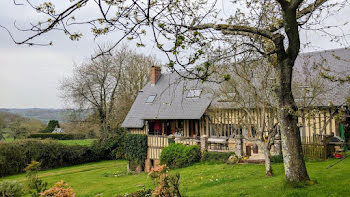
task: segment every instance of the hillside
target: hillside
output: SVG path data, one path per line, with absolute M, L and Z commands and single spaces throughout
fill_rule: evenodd
M 67 112 L 67 110 L 63 109 L 55 109 L 35 108 L 21 109 L 15 108 L 0 108 L 0 112 L 5 112 L 19 115 L 26 118 L 38 119 L 45 123 L 45 124 L 48 123 L 49 120 L 55 120 L 64 121 L 65 119 L 65 115 Z

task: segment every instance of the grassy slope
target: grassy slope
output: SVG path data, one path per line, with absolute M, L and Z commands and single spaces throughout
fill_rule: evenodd
M 324 168 L 337 161 L 333 159 L 323 162 L 307 162 L 307 168 L 312 179 L 318 181 L 315 185 L 299 188 L 286 187 L 284 183 L 283 164 L 278 164 L 273 165 L 276 176 L 272 177 L 264 177 L 264 165 L 233 165 L 202 163 L 189 167 L 172 171 L 173 173 L 178 172 L 181 174 L 181 190 L 184 196 L 318 196 L 350 196 L 350 158 L 327 170 Z M 102 161 L 104 162 L 93 163 L 71 167 L 57 169 L 41 172 L 40 176 L 51 185 L 60 180 L 65 180 L 76 192 L 78 197 L 83 196 L 95 196 L 100 193 L 103 196 L 112 196 L 134 191 L 141 189 L 139 185 L 146 184 L 146 187 L 152 187 L 152 182 L 145 172 L 137 175 L 126 175 L 126 165 L 125 161 Z M 4 178 L 24 181 L 24 175 L 17 175 Z

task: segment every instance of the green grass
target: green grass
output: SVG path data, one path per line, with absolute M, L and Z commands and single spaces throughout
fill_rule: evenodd
M 57 140 L 57 142 L 67 145 L 92 145 L 95 139 L 84 139 L 80 140 Z
M 87 146 L 92 145 L 95 140 L 96 139 L 82 139 L 80 140 L 54 140 L 54 141 L 67 145 L 85 145 Z M 15 140 L 13 138 L 5 137 L 5 142 L 11 142 Z
M 284 177 L 283 164 L 274 164 L 273 169 L 276 176 L 267 178 L 264 174 L 264 165 L 230 165 L 214 163 L 202 163 L 196 164 L 190 167 L 174 170 L 170 173 L 180 172 L 181 176 L 181 191 L 184 196 L 256 196 L 286 196 L 290 197 L 307 196 L 350 196 L 350 157 L 342 162 L 327 170 L 325 168 L 338 160 L 332 159 L 322 162 L 307 162 L 308 173 L 315 184 L 307 186 L 296 188 L 291 187 L 285 184 Z M 144 183 L 146 187 L 153 187 L 152 180 L 148 177 L 146 173 L 136 174 L 126 174 L 126 161 L 104 161 L 100 162 L 51 170 L 40 172 L 40 177 L 51 185 L 60 180 L 64 180 L 75 190 L 77 197 L 98 196 L 104 196 L 108 197 L 135 191 L 139 190 Z M 23 181 L 26 179 L 23 174 L 2 178 Z

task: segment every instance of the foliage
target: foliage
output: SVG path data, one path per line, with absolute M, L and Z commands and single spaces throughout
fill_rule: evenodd
M 133 161 L 137 163 L 137 164 L 144 165 L 144 163 L 147 157 L 147 151 L 148 147 L 147 140 L 147 135 L 143 135 L 127 134 L 125 137 L 125 156 L 128 161 Z
M 168 144 L 171 145 L 169 144 L 174 144 L 175 142 L 176 141 L 172 138 L 168 138 Z
M 214 162 L 218 161 L 222 162 L 226 162 L 228 158 L 232 155 L 236 155 L 235 154 L 234 152 L 204 152 L 202 156 L 201 161 L 214 161 Z
M 200 161 L 201 154 L 199 146 L 194 145 L 190 146 L 186 146 L 181 144 L 171 144 L 167 147 L 163 148 L 163 149 L 160 156 L 161 164 L 165 164 L 170 168 L 179 168 L 188 166 Z
M 52 187 L 48 190 L 45 191 L 40 194 L 40 197 L 50 197 L 54 196 L 61 197 L 75 197 L 75 194 L 72 188 L 68 186 L 69 185 L 63 182 L 65 181 L 61 180 L 62 181 L 58 182 Z
M 125 158 L 124 151 L 125 134 L 125 130 L 120 128 L 119 128 L 117 129 L 116 129 L 112 132 L 110 132 L 100 138 L 93 143 L 92 147 L 101 158 L 102 159 L 121 159 Z
M 44 130 L 40 131 L 43 133 L 51 133 L 56 127 L 59 128 L 60 128 L 60 126 L 58 120 L 50 120 L 47 126 Z
M 28 138 L 37 138 L 46 139 L 51 138 L 49 139 L 64 140 L 83 139 L 85 138 L 85 135 L 81 134 L 69 133 L 70 134 L 62 133 L 34 133 L 29 135 Z
M 274 163 L 283 163 L 283 155 L 281 154 L 279 155 L 275 155 L 271 156 L 271 162 Z
M 174 175 L 170 175 L 166 167 L 166 165 L 162 165 L 160 166 L 156 166 L 158 167 L 152 169 L 150 173 L 147 175 L 150 177 L 155 181 L 156 187 L 153 191 L 151 196 L 160 197 L 173 197 L 178 196 L 176 197 L 181 197 L 179 186 L 180 186 L 179 179 L 180 181 L 180 175 L 181 174 L 177 173 Z
M 99 152 L 92 149 L 91 147 L 78 145 L 66 145 L 49 140 L 23 140 L 19 141 L 15 141 L 6 143 L 0 143 L 0 176 L 3 176 L 23 172 L 28 163 L 34 160 L 41 162 L 41 168 L 46 169 L 65 166 L 74 165 L 94 161 L 101 159 L 100 155 L 98 155 Z
M 23 185 L 20 183 L 16 181 L 9 181 L 5 180 L 5 181 L 0 182 L 0 196 L 3 197 L 18 197 L 22 196 L 24 192 L 23 191 Z
M 40 163 L 36 161 L 32 161 L 25 169 L 26 173 L 28 189 L 29 189 L 29 193 L 30 193 L 32 197 L 38 197 L 40 193 L 46 190 L 47 184 L 47 182 L 45 182 L 39 179 L 38 174 L 38 173 L 40 169 Z

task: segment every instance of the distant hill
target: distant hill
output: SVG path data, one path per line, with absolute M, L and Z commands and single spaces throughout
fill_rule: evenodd
M 63 122 L 66 120 L 67 114 L 68 114 L 73 111 L 72 110 L 62 109 L 57 109 L 37 108 L 27 108 L 23 109 L 15 108 L 0 108 L 0 112 L 6 112 L 10 113 L 17 114 L 23 117 L 30 118 L 38 119 L 45 123 L 46 125 L 49 121 L 50 120 L 57 120 L 61 122 Z

